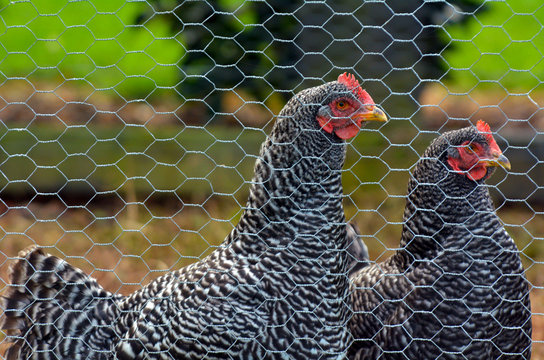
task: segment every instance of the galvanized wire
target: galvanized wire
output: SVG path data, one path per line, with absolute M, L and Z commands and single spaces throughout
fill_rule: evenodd
M 544 255 L 542 102 L 542 6 L 527 0 L 525 7 L 506 1 L 344 1 L 340 2 L 190 1 L 85 1 L 5 1 L 0 12 L 0 260 L 2 277 L 6 283 L 8 262 L 24 247 L 35 243 L 79 266 L 113 292 L 129 293 L 161 274 L 201 259 L 217 246 L 235 224 L 243 208 L 254 161 L 273 120 L 287 99 L 300 89 L 329 81 L 345 70 L 355 74 L 392 120 L 378 129 L 372 126 L 351 143 L 344 175 L 347 219 L 358 223 L 373 261 L 384 260 L 398 245 L 408 174 L 425 147 L 440 133 L 482 118 L 490 123 L 499 143 L 514 165 L 512 172 L 494 175 L 491 188 L 500 216 L 516 241 L 533 287 L 533 322 L 541 325 Z M 535 348 L 544 353 L 542 333 L 535 331 Z

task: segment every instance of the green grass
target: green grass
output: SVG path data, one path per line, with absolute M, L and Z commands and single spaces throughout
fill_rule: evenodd
M 259 130 L 222 128 L 215 128 L 211 131 L 201 128 L 162 127 L 150 130 L 144 127 L 102 127 L 90 129 L 86 127 L 53 128 L 48 126 L 37 126 L 23 129 L 5 129 L 0 132 L 0 170 L 3 175 L 0 184 L 4 192 L 16 197 L 35 191 L 51 193 L 62 191 L 75 193 L 93 190 L 103 193 L 117 191 L 123 194 L 133 191 L 139 194 L 149 194 L 155 191 L 175 192 L 179 194 L 204 196 L 208 193 L 218 192 L 235 193 L 238 184 L 249 179 L 255 157 L 265 134 Z M 132 181 L 132 188 L 126 189 Z
M 2 193 L 16 198 L 37 192 L 54 194 L 59 193 L 75 195 L 86 192 L 110 193 L 117 192 L 123 196 L 133 193 L 143 196 L 159 192 L 175 193 L 183 197 L 202 199 L 213 194 L 237 195 L 241 190 L 243 198 L 245 190 L 241 188 L 252 176 L 254 162 L 266 133 L 260 129 L 212 126 L 206 127 L 185 128 L 174 126 L 152 127 L 135 126 L 113 127 L 104 126 L 95 128 L 73 126 L 65 128 L 57 128 L 43 125 L 0 130 L 0 188 Z M 360 136 L 351 144 L 344 175 L 344 183 L 347 194 L 357 195 L 361 183 L 387 183 L 391 177 L 410 166 L 418 157 L 409 147 L 391 148 L 381 133 L 373 131 Z M 402 188 L 394 191 L 402 195 Z

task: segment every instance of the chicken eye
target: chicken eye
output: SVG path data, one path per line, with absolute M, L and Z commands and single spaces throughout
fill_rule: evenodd
M 345 110 L 348 106 L 348 103 L 345 101 L 341 100 L 336 103 L 336 105 L 337 109 L 341 110 Z
M 467 149 L 471 151 L 472 152 L 476 153 L 478 149 L 478 146 L 474 143 L 470 143 L 467 147 Z

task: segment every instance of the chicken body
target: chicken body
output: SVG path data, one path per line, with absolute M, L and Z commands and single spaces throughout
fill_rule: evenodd
M 112 294 L 102 289 L 96 281 L 62 260 L 34 248 L 23 252 L 11 270 L 11 283 L 4 300 L 5 317 L 3 327 L 7 329 L 13 344 L 8 351 L 8 359 L 272 359 L 279 358 L 342 359 L 351 340 L 347 325 L 349 313 L 346 304 L 349 300 L 346 273 L 346 229 L 342 204 L 341 168 L 344 162 L 346 147 L 343 139 L 354 136 L 364 120 L 386 120 L 353 77 L 344 74 L 336 81 L 302 91 L 291 99 L 279 115 L 271 134 L 263 145 L 257 162 L 247 205 L 239 223 L 227 237 L 222 246 L 200 262 L 161 277 L 128 297 Z
M 352 275 L 352 304 L 355 314 L 349 323 L 355 340 L 350 350 L 351 359 L 529 359 L 531 351 L 531 314 L 529 296 L 529 285 L 525 277 L 518 249 L 496 214 L 487 189 L 483 182 L 494 170 L 488 167 L 505 160 L 491 136 L 471 127 L 444 134 L 432 143 L 416 166 L 409 184 L 400 249 L 384 262 L 367 266 Z M 473 151 L 477 154 L 477 160 L 468 160 Z M 468 161 L 468 166 L 458 165 Z

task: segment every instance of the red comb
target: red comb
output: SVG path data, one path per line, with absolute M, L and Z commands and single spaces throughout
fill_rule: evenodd
M 488 124 L 482 120 L 479 120 L 477 123 L 476 127 L 479 132 L 484 133 L 488 142 L 494 141 L 494 139 L 491 133 L 491 130 L 489 124 Z
M 338 76 L 338 82 L 346 86 L 362 103 L 367 105 L 374 104 L 374 102 L 370 95 L 366 91 L 362 89 L 358 81 L 353 74 L 350 74 L 346 72 Z
M 491 149 L 499 153 L 502 153 L 491 132 L 490 126 L 485 122 L 483 120 L 479 120 L 477 123 L 476 127 L 478 131 L 484 134 L 487 141 Z

